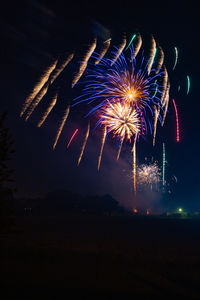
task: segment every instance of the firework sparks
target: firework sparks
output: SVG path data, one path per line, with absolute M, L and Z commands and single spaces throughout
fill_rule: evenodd
M 131 107 L 127 102 L 127 104 L 123 104 L 119 102 L 113 103 L 108 102 L 107 106 L 104 107 L 101 111 L 101 117 L 100 122 L 106 126 L 108 130 L 108 133 L 112 132 L 113 135 L 116 136 L 122 140 L 126 139 L 129 140 L 138 133 L 140 128 L 140 124 L 138 114 L 136 110 Z
M 71 143 L 78 131 L 78 129 L 76 129 L 70 139 L 67 145 L 67 147 L 68 149 Z
M 134 49 L 134 53 L 132 59 L 136 58 L 137 55 L 140 50 L 140 49 L 142 45 L 142 38 L 140 34 L 138 34 L 137 37 L 137 41 Z
M 81 161 L 83 155 L 86 145 L 89 135 L 90 129 L 90 122 L 88 122 L 88 126 L 85 137 L 81 150 L 81 152 L 78 160 L 78 164 L 76 165 L 79 165 Z
M 67 57 L 67 58 L 62 64 L 61 66 L 56 68 L 50 75 L 48 80 L 40 91 L 37 95 L 34 102 L 32 102 L 31 106 L 26 116 L 25 120 L 27 121 L 35 109 L 47 92 L 49 87 L 55 80 L 60 74 L 72 59 L 74 55 L 72 54 Z
M 46 110 L 43 115 L 40 121 L 38 122 L 37 127 L 41 127 L 42 125 L 45 121 L 48 116 L 53 108 L 56 104 L 58 95 L 58 93 L 56 93 L 56 94 L 53 98 Z
M 160 112 L 160 107 L 157 108 L 155 105 L 155 109 L 154 107 L 155 111 L 154 116 L 154 125 L 153 140 L 153 146 L 155 146 L 156 133 L 157 129 L 157 125 L 158 119 Z
M 130 47 L 133 42 L 133 41 L 136 37 L 136 33 L 135 35 L 134 33 L 128 45 L 125 50 L 126 50 Z
M 152 185 L 157 185 L 161 180 L 161 171 L 156 162 L 153 163 L 140 165 L 137 169 L 137 184 L 142 187 L 152 187 Z
M 99 56 L 95 62 L 96 65 L 100 62 L 107 52 L 110 46 L 111 40 L 112 39 L 108 39 L 108 40 L 104 42 L 104 47 L 99 55 Z
M 154 38 L 153 37 L 152 35 L 151 44 L 152 44 L 151 47 L 149 59 L 148 66 L 148 75 L 151 71 L 152 66 L 156 53 L 156 43 Z
M 165 184 L 165 168 L 166 160 L 165 147 L 165 143 L 163 143 L 163 161 L 162 176 L 162 181 L 163 187 Z
M 176 47 L 174 47 L 175 51 L 175 60 L 174 64 L 173 69 L 174 70 L 177 64 L 178 58 L 178 51 Z
M 99 171 L 100 167 L 102 156 L 104 146 L 106 138 L 107 132 L 107 130 L 106 125 L 104 128 L 102 140 L 100 152 L 98 162 L 98 169 Z
M 119 46 L 118 50 L 115 55 L 115 56 L 112 61 L 111 64 L 111 66 L 115 63 L 121 54 L 124 49 L 126 45 L 126 37 L 124 37 L 122 42 Z
M 94 40 L 85 56 L 83 59 L 83 60 L 80 65 L 79 70 L 77 74 L 72 81 L 72 87 L 76 86 L 75 85 L 79 80 L 83 74 L 87 66 L 88 62 L 88 61 L 90 58 L 96 47 L 96 39 L 94 39 Z
M 187 74 L 187 96 L 190 90 L 190 78 Z
M 57 64 L 58 60 L 55 60 L 51 66 L 47 68 L 47 69 L 42 76 L 38 82 L 34 87 L 32 92 L 31 93 L 26 99 L 21 111 L 20 116 L 21 117 L 22 117 L 24 113 L 30 105 L 36 96 L 42 88 L 44 84 L 48 81 L 50 75 L 55 68 Z
M 176 104 L 174 99 L 172 99 L 175 111 L 176 117 L 176 141 L 179 142 L 180 141 L 179 128 L 179 123 L 178 112 Z
M 61 133 L 66 121 L 69 114 L 70 106 L 68 105 L 65 111 L 60 125 L 57 132 L 55 140 L 53 145 L 53 149 L 55 149 L 56 146 Z
M 155 73 L 158 74 L 156 73 L 160 72 L 162 66 L 164 61 L 164 53 L 161 46 L 159 46 L 158 49 L 160 54 L 157 66 L 157 69 Z
M 136 195 L 136 136 L 135 138 L 132 151 L 133 153 L 133 179 L 134 191 L 135 197 Z

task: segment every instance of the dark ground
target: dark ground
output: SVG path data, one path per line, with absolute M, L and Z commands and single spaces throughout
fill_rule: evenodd
M 137 299 L 143 296 L 162 299 L 171 296 L 190 299 L 200 299 L 200 219 L 175 219 L 152 217 L 119 217 L 77 216 L 53 217 L 36 217 L 30 216 L 14 218 L 11 225 L 2 227 L 0 236 L 1 250 L 0 262 L 1 266 L 1 290 L 6 292 L 4 297 L 13 295 L 13 299 L 17 299 L 17 294 L 27 299 L 86 299 L 91 296 L 95 299 L 110 299 L 114 298 L 129 299 Z

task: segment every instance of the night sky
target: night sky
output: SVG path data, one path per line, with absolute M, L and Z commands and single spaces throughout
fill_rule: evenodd
M 70 115 L 55 151 L 51 150 L 56 131 L 64 108 L 63 104 L 70 100 L 79 91 L 73 91 L 69 89 L 72 68 L 62 74 L 49 91 L 51 96 L 58 87 L 61 94 L 58 105 L 42 128 L 37 128 L 36 123 L 43 110 L 42 103 L 27 122 L 19 118 L 20 111 L 26 97 L 43 70 L 55 56 L 62 55 L 74 50 L 78 53 L 87 46 L 94 34 L 102 35 L 109 31 L 114 43 L 119 43 L 125 31 L 129 37 L 138 30 L 145 37 L 152 33 L 165 52 L 165 63 L 168 68 L 171 86 L 170 100 L 175 97 L 179 113 L 180 123 L 180 143 L 176 144 L 175 114 L 171 100 L 164 130 L 158 127 L 158 136 L 156 148 L 152 148 L 150 138 L 138 144 L 137 156 L 138 162 L 143 162 L 145 157 L 151 158 L 152 155 L 161 165 L 162 155 L 162 142 L 166 143 L 167 174 L 169 183 L 173 174 L 177 177 L 178 183 L 171 182 L 171 192 L 165 200 L 169 207 L 180 205 L 188 209 L 200 209 L 199 192 L 199 171 L 200 167 L 199 154 L 200 150 L 199 131 L 199 57 L 200 42 L 199 37 L 199 9 L 191 1 L 184 4 L 183 1 L 99 1 L 17 1 L 17 4 L 12 1 L 1 7 L 1 73 L 1 110 L 7 109 L 9 114 L 7 123 L 13 136 L 16 152 L 13 158 L 12 165 L 15 170 L 17 196 L 25 196 L 30 197 L 43 196 L 49 191 L 59 189 L 66 189 L 85 194 L 110 194 L 125 206 L 131 205 L 133 198 L 131 171 L 131 155 L 130 148 L 127 144 L 123 149 L 120 161 L 116 163 L 116 148 L 112 141 L 106 143 L 102 160 L 100 172 L 97 171 L 97 161 L 101 138 L 95 135 L 88 142 L 86 152 L 78 169 L 76 165 L 82 141 L 82 135 L 87 123 L 80 119 L 80 110 L 74 109 Z M 72 133 L 79 126 L 79 133 L 69 149 L 65 147 Z M 179 49 L 179 59 L 176 69 L 172 72 L 172 67 L 175 59 L 174 46 Z M 186 75 L 190 75 L 191 89 L 187 96 Z M 177 86 L 181 85 L 181 90 L 177 94 Z

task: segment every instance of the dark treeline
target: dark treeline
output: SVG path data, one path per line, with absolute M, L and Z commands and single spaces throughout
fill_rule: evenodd
M 44 198 L 19 198 L 15 200 L 16 213 L 22 215 L 20 214 L 47 215 L 58 215 L 72 213 L 92 214 L 105 215 L 109 215 L 117 213 L 121 214 L 125 213 L 125 209 L 119 205 L 118 201 L 113 198 L 112 196 L 107 194 L 102 196 L 92 195 L 94 196 L 84 196 L 77 193 L 74 193 L 68 190 L 57 190 L 48 193 Z

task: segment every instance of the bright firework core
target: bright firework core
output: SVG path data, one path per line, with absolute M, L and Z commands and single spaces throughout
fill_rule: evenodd
M 108 130 L 108 132 L 111 132 L 116 136 L 123 140 L 126 139 L 130 140 L 132 136 L 134 136 L 138 134 L 139 133 L 140 125 L 139 117 L 137 112 L 136 109 L 131 106 L 127 103 L 123 104 L 119 102 L 113 103 L 108 102 L 108 104 L 102 109 L 100 122 L 106 126 Z

